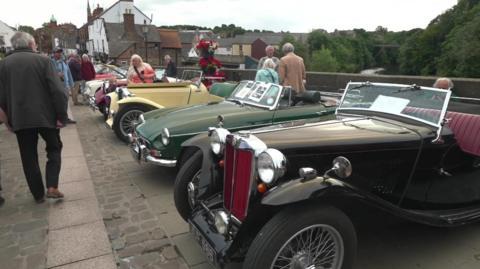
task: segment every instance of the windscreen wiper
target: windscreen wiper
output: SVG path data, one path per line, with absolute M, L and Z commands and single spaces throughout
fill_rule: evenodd
M 368 81 L 366 82 L 365 82 L 359 85 L 349 89 L 346 89 L 349 91 L 362 88 L 367 86 L 371 86 L 372 84 Z

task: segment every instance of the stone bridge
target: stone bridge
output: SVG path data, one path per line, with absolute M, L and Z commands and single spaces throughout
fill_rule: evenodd
M 348 73 L 307 72 L 307 89 L 313 90 L 334 91 L 344 88 L 349 81 L 364 82 L 362 81 L 407 84 L 415 84 L 423 86 L 432 86 L 436 78 L 437 77 L 419 76 L 408 76 L 386 75 L 371 75 Z M 454 93 L 458 96 L 476 98 L 480 98 L 480 79 L 466 78 L 452 78 L 455 86 L 454 89 Z M 226 74 L 228 80 L 238 81 L 243 80 L 253 80 L 255 77 L 256 70 L 223 69 L 222 69 Z M 185 67 L 179 67 L 179 75 L 184 68 Z

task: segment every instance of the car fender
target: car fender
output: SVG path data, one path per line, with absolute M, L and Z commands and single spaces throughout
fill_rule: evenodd
M 210 144 L 210 138 L 206 132 L 197 135 L 189 139 L 182 143 L 182 148 L 180 156 L 187 148 L 191 147 L 195 147 L 201 150 L 203 154 L 202 165 L 202 172 L 201 172 L 198 184 L 198 196 L 200 199 L 211 192 L 215 188 L 216 184 L 215 180 L 216 176 L 212 173 L 215 173 L 215 169 L 212 169 L 213 163 L 218 157 L 214 156 L 213 152 L 211 151 Z
M 321 176 L 315 177 L 317 178 L 307 180 L 300 178 L 286 182 L 268 191 L 261 200 L 261 203 L 265 205 L 277 206 L 294 203 L 335 193 L 335 195 L 364 196 L 356 188 L 341 181 L 333 178 L 325 178 Z
M 119 110 L 126 105 L 131 104 L 139 104 L 154 108 L 155 109 L 160 109 L 165 107 L 161 105 L 150 100 L 143 98 L 133 96 L 135 97 L 128 97 L 118 101 L 117 103 L 119 107 Z

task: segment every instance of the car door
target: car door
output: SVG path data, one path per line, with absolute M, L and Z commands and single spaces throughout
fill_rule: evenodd
M 213 101 L 213 100 L 209 100 L 209 96 L 210 96 L 206 88 L 201 84 L 197 87 L 196 85 L 192 84 L 190 86 L 189 84 L 190 92 L 190 96 L 188 102 L 188 104 L 195 104 L 208 103 L 209 101 Z M 214 100 L 223 100 L 224 99 L 218 98 Z
M 145 98 L 165 107 L 179 106 L 188 104 L 190 93 L 190 89 L 188 84 L 184 83 L 158 83 L 154 84 L 143 85 L 142 84 L 136 85 L 132 88 L 132 92 L 138 97 Z
M 263 127 L 272 125 L 275 111 L 270 110 L 262 108 L 250 107 L 248 105 L 244 107 L 242 112 L 237 113 L 230 115 L 225 115 L 224 126 L 226 128 L 233 132 L 240 130 L 246 130 L 250 129 Z

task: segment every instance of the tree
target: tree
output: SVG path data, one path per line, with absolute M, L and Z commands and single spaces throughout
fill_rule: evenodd
M 478 45 L 478 24 L 476 21 L 480 12 L 480 0 L 459 0 L 456 6 L 433 19 L 426 29 L 418 31 L 410 37 L 401 47 L 399 58 L 401 72 L 405 74 L 416 75 L 435 75 L 440 74 L 454 76 L 478 76 L 477 67 L 478 58 L 476 58 Z
M 312 54 L 311 63 L 311 70 L 313 71 L 328 72 L 337 72 L 338 70 L 338 63 L 336 59 L 332 56 L 332 52 L 328 49 L 324 48 L 319 49 L 321 50 L 317 50 Z
M 472 16 L 472 19 L 464 24 L 456 27 L 448 34 L 447 38 L 442 47 L 443 54 L 437 58 L 436 66 L 439 75 L 446 76 L 480 77 L 480 16 Z M 476 14 L 480 13 L 480 5 L 478 5 L 470 11 L 471 13 Z
M 20 25 L 19 27 L 18 25 L 17 31 L 25 32 L 31 34 L 33 36 L 35 33 L 35 31 L 33 27 L 24 25 Z

